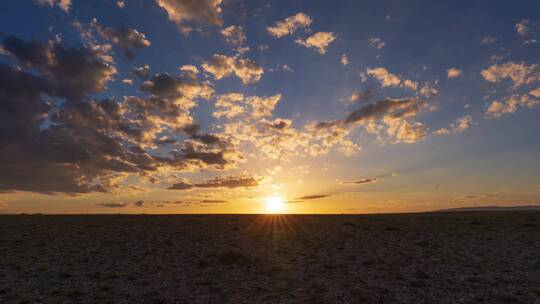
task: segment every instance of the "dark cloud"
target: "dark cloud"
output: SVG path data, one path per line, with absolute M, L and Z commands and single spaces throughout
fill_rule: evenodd
M 257 178 L 249 176 L 226 176 L 224 177 L 217 177 L 214 179 L 199 183 L 192 184 L 182 181 L 172 185 L 172 186 L 167 189 L 174 190 L 185 190 L 195 188 L 232 188 L 230 189 L 239 188 L 251 188 L 256 187 L 260 184 Z
M 207 181 L 202 183 L 195 184 L 196 187 L 203 188 L 219 188 L 223 187 L 228 188 L 249 188 L 258 186 L 260 184 L 256 178 L 248 176 L 243 176 L 235 177 L 231 176 L 229 177 L 218 177 L 212 180 Z
M 380 119 L 386 117 L 395 118 L 399 118 L 411 116 L 417 114 L 420 110 L 423 104 L 424 103 L 416 99 L 391 99 L 387 98 L 360 108 L 348 114 L 344 120 L 344 124 L 357 123 L 361 123 L 365 121 Z
M 142 200 L 138 200 L 140 201 L 137 201 L 133 204 L 138 207 L 142 207 L 144 205 L 144 201 Z
M 2 40 L 3 47 L 22 67 L 0 63 L 0 191 L 30 191 L 50 194 L 59 193 L 73 194 L 93 192 L 109 192 L 119 190 L 127 177 L 133 174 L 145 177 L 163 167 L 169 170 L 191 170 L 210 166 L 222 168 L 232 165 L 239 156 L 229 145 L 213 135 L 199 133 L 199 127 L 194 131 L 188 127 L 195 124 L 188 110 L 195 105 L 193 98 L 208 98 L 212 91 L 207 85 L 171 77 L 174 89 L 169 88 L 168 76 L 152 79 L 147 85 L 149 98 L 127 97 L 120 101 L 109 99 L 99 101 L 90 99 L 90 94 L 103 92 L 116 72 L 109 56 L 94 45 L 74 48 L 65 48 L 56 42 L 44 44 L 36 41 L 25 41 L 13 36 L 8 36 Z M 175 150 L 168 155 L 148 153 L 143 147 L 155 145 L 160 139 L 173 137 L 178 132 L 183 132 L 183 128 L 190 130 L 189 139 L 182 144 L 180 150 Z
M 110 208 L 121 208 L 125 207 L 129 205 L 128 203 L 124 203 L 121 202 L 117 203 L 103 203 L 97 204 L 100 206 Z
M 51 93 L 57 96 L 72 100 L 77 100 L 83 98 L 86 94 L 102 92 L 106 89 L 106 83 L 110 81 L 117 72 L 115 67 L 108 62 L 106 54 L 99 48 L 80 47 L 78 48 L 66 48 L 54 42 L 52 43 L 44 44 L 34 41 L 28 42 L 13 36 L 9 36 L 3 39 L 3 48 L 18 59 L 24 64 L 37 69 L 43 72 L 43 81 L 48 82 L 49 90 L 43 93 Z
M 202 203 L 225 203 L 229 201 L 224 200 L 216 200 L 210 199 L 207 199 L 199 201 Z
M 186 190 L 194 188 L 194 184 L 193 186 L 192 184 L 182 181 L 175 183 L 167 189 L 172 190 Z
M 343 181 L 342 184 L 364 184 L 377 182 L 380 181 L 376 178 L 364 178 L 362 179 L 346 181 Z
M 311 200 L 325 198 L 331 196 L 327 194 L 321 194 L 319 195 L 310 195 L 299 197 L 298 196 L 297 200 Z
M 140 49 L 148 47 L 151 45 L 151 42 L 147 39 L 145 35 L 134 29 L 128 28 L 123 28 L 115 29 L 106 27 L 102 27 L 94 17 L 90 24 L 91 28 L 95 30 L 101 37 L 110 41 L 120 46 L 124 50 L 126 57 L 130 59 L 134 57 L 133 49 Z

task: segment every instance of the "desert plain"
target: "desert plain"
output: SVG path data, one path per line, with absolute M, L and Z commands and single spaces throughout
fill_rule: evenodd
M 532 303 L 540 303 L 540 211 L 517 212 L 473 212 L 373 215 L 0 215 L 0 303 Z

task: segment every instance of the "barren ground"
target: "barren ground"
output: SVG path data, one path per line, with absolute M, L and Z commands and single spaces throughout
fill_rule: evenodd
M 177 216 L 119 215 L 44 216 L 40 215 L 0 215 L 0 303 L 540 303 L 540 212 L 480 212 L 474 213 L 434 214 L 302 216 L 229 215 L 181 215 Z

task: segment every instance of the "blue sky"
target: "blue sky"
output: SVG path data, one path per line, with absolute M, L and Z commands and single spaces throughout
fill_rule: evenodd
M 39 53 L 42 49 L 28 42 L 35 41 L 61 59 L 57 46 L 87 50 L 114 73 L 84 82 L 99 81 L 76 100 L 53 91 L 30 87 L 41 94 L 41 102 L 56 101 L 42 118 L 64 132 L 79 134 L 71 140 L 55 144 L 70 152 L 90 129 L 120 144 L 121 154 L 93 155 L 89 158 L 60 160 L 58 149 L 45 152 L 47 159 L 13 158 L 7 149 L 0 155 L 2 163 L 35 163 L 41 173 L 52 169 L 59 176 L 58 183 L 36 179 L 24 184 L 19 176 L 0 174 L 1 200 L 6 211 L 34 210 L 54 212 L 106 212 L 111 211 L 144 212 L 264 212 L 264 197 L 275 196 L 298 204 L 285 204 L 288 212 L 370 212 L 415 211 L 468 205 L 536 203 L 540 194 L 539 136 L 540 70 L 540 15 L 540 4 L 532 0 L 513 4 L 506 1 L 249 1 L 127 0 L 123 1 L 31 0 L 4 3 L 0 18 L 3 47 L 0 63 L 52 82 L 62 78 L 54 62 L 43 65 L 28 58 L 9 37 L 17 37 L 29 52 Z M 125 110 L 113 129 L 62 120 L 54 121 L 53 113 L 69 113 L 91 102 L 101 108 L 108 97 Z M 35 138 L 3 143 L 23 150 L 20 155 L 32 155 L 51 135 L 45 130 Z M 173 79 L 175 97 L 158 86 L 158 73 Z M 277 28 L 292 17 L 299 23 L 278 38 L 269 28 Z M 243 40 L 235 44 L 226 39 L 225 29 L 240 30 Z M 132 159 L 135 145 L 152 163 L 144 165 Z M 131 70 L 147 65 L 151 68 L 147 78 L 138 78 Z M 144 132 L 145 138 L 131 138 L 124 126 Z M 224 159 L 212 163 L 203 153 L 221 153 Z M 160 120 L 171 113 L 160 113 L 166 105 L 179 116 Z M 219 143 L 204 142 L 202 135 L 214 136 Z M 179 69 L 182 65 L 197 69 L 193 75 Z M 229 101 L 231 92 L 243 94 L 242 99 Z M 230 59 L 224 67 L 216 63 L 217 57 Z M 166 136 L 177 141 L 171 144 L 158 143 Z M 193 123 L 200 127 L 195 133 L 185 130 Z M 9 113 L 7 96 L 0 112 Z M 113 159 L 122 163 L 122 169 L 109 162 Z M 218 204 L 201 203 L 206 200 L 225 201 Z M 331 39 L 326 43 L 314 39 L 324 36 Z M 232 114 L 234 104 L 244 112 Z M 144 108 L 128 96 L 140 98 Z M 181 182 L 188 189 L 172 189 Z M 130 58 L 124 54 L 128 47 L 134 56 Z M 66 186 L 72 181 L 80 184 L 74 188 Z M 111 188 L 111 175 L 116 182 L 123 180 Z M 230 113 L 220 117 L 219 109 Z M 271 96 L 280 100 L 274 106 Z M 159 99 L 159 107 L 150 105 Z M 126 38 L 128 29 L 134 36 Z M 95 151 L 95 146 L 82 151 Z

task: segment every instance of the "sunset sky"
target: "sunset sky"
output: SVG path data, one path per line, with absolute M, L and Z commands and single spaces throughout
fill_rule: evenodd
M 0 212 L 7 213 L 358 213 L 422 211 L 467 206 L 539 204 L 540 200 L 540 7 L 539 1 L 370 1 L 148 0 L 23 0 L 3 2 L 0 12 Z

